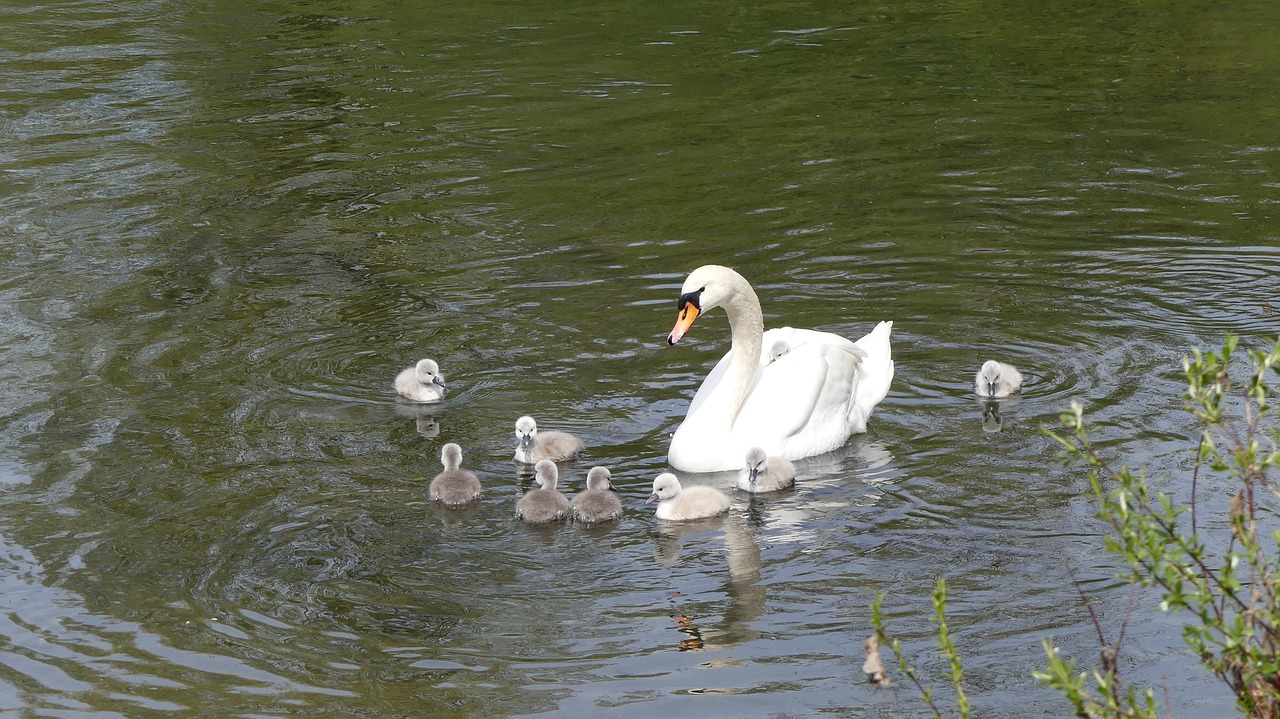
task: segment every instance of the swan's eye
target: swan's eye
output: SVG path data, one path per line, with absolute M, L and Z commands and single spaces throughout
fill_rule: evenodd
M 694 291 L 682 294 L 678 300 L 678 309 L 682 314 L 688 304 L 692 304 L 699 312 L 701 311 L 700 302 L 700 297 L 705 288 L 704 287 Z

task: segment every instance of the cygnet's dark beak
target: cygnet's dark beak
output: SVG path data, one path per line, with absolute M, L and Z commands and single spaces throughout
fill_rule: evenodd
M 444 389 L 446 386 L 445 382 L 442 377 L 437 375 L 433 378 L 432 382 Z
M 659 495 L 655 492 L 648 497 L 645 503 L 646 505 L 659 500 Z
M 749 468 L 749 481 L 752 485 L 756 482 L 757 476 L 759 472 L 759 466 L 754 466 Z

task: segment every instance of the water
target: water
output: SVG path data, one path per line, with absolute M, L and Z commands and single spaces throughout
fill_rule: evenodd
M 1179 360 L 1191 345 L 1276 335 L 1280 261 L 1273 211 L 1280 197 L 1273 100 L 1280 55 L 1265 28 L 1280 18 L 1267 2 L 1213 9 L 1113 4 L 980 10 L 955 4 L 637 5 L 284 3 L 71 3 L 10 5 L 1 42 L 0 370 L 6 390 L 0 398 L 0 713 L 16 716 L 582 716 L 866 716 L 920 714 L 917 702 L 868 687 L 859 674 L 870 599 L 884 590 L 890 623 L 927 676 L 941 683 L 947 668 L 931 651 L 928 595 L 937 576 L 949 579 L 951 617 L 980 714 L 1061 716 L 1065 705 L 1029 679 L 1049 635 L 1087 667 L 1097 650 L 1093 626 L 1065 573 L 1069 561 L 1113 634 L 1124 619 L 1127 591 L 1104 551 L 1082 473 L 1061 466 L 1039 427 L 1075 398 L 1084 402 L 1114 456 L 1177 474 L 1193 427 L 1180 410 Z M 641 504 L 690 395 L 729 340 L 723 314 L 709 313 L 678 348 L 664 346 L 683 275 L 707 261 L 733 265 L 756 284 L 768 321 L 856 336 L 893 318 L 897 379 L 863 437 L 805 465 L 797 492 L 736 503 L 728 519 L 686 527 L 660 527 Z M 610 465 L 629 514 L 613 529 L 526 529 L 511 517 L 523 481 L 510 459 L 513 420 L 523 412 L 587 438 L 590 456 L 566 473 L 573 491 L 590 465 Z M 1143 594 L 1128 626 L 1121 670 L 1132 682 L 1166 685 L 1178 716 L 1221 716 L 1229 700 L 1183 651 L 1177 624 Z M 487 489 L 478 507 L 447 514 L 424 501 L 444 441 L 459 441 Z M 997 355 L 1025 371 L 1025 396 L 1002 407 L 1002 432 L 986 432 L 970 383 L 981 360 Z M 396 371 L 429 354 L 450 380 L 449 400 L 423 414 L 395 402 L 388 387 Z M 1227 488 L 1207 479 L 1201 493 L 1209 504 Z

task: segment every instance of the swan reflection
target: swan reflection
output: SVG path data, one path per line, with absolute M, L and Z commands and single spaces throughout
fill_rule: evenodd
M 702 520 L 676 523 L 658 521 L 653 534 L 655 559 L 665 565 L 676 566 L 683 549 L 704 553 L 721 537 L 727 579 L 722 590 L 730 601 L 719 620 L 698 617 L 697 613 L 676 604 L 671 612 L 679 633 L 678 646 L 681 650 L 727 648 L 759 637 L 756 620 L 764 613 L 770 584 L 762 584 L 762 540 L 771 545 L 817 542 L 813 520 L 829 516 L 841 507 L 872 507 L 884 494 L 876 489 L 899 479 L 894 456 L 884 443 L 860 435 L 836 451 L 795 461 L 797 476 L 796 488 L 770 494 L 751 494 L 733 490 L 737 473 L 687 475 L 693 481 L 725 489 L 734 496 L 730 514 Z

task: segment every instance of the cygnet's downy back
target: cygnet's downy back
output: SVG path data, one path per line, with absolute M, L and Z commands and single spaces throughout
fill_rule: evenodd
M 443 377 L 440 373 L 438 365 L 433 359 L 422 359 L 415 366 L 402 370 L 397 376 L 394 383 L 397 393 L 406 399 L 416 402 L 438 402 L 444 397 L 446 385 Z
M 778 491 L 795 485 L 796 470 L 794 464 L 785 458 L 767 456 L 763 448 L 753 447 L 746 454 L 745 465 L 739 474 L 737 485 L 739 489 L 753 493 Z
M 655 514 L 658 519 L 682 521 L 713 517 L 727 512 L 730 505 L 730 498 L 718 489 L 706 486 L 694 486 L 684 489 L 675 474 L 662 472 L 654 481 L 651 494 L 645 504 L 660 501 Z
M 987 360 L 975 377 L 975 393 L 983 397 L 1005 397 L 1020 391 L 1022 376 L 1020 372 L 1011 365 L 993 360 Z
M 543 460 L 549 460 L 553 462 L 564 462 L 576 457 L 584 450 L 584 443 L 577 437 L 568 433 L 557 431 L 539 431 L 533 418 L 529 416 L 522 416 L 515 423 L 515 434 L 517 442 L 514 457 L 516 461 L 526 464 L 535 464 Z
M 455 443 L 448 443 L 442 448 L 441 459 L 444 470 L 433 479 L 429 486 L 429 498 L 433 501 L 438 501 L 450 508 L 458 508 L 479 498 L 482 492 L 482 485 L 474 473 L 461 468 L 462 454 L 460 446 Z
M 610 471 L 604 467 L 594 467 L 589 472 L 586 479 L 586 490 L 576 495 L 570 505 L 574 521 L 584 524 L 593 524 L 613 521 L 622 517 L 623 509 L 620 499 L 612 489 Z
M 525 493 L 518 501 L 516 507 L 516 516 L 525 522 L 538 524 L 561 521 L 569 516 L 570 508 L 568 499 L 556 489 L 558 471 L 553 461 L 541 460 L 535 466 L 535 480 L 540 486 Z

